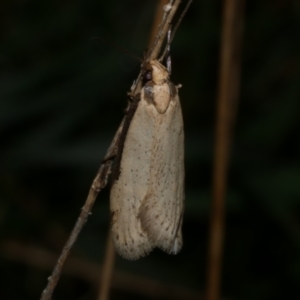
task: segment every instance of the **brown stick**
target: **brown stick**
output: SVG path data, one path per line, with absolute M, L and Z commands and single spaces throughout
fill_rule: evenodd
M 147 56 L 146 55 L 147 59 L 155 59 L 158 57 L 162 47 L 162 45 L 164 41 L 168 31 L 170 28 L 171 22 L 176 12 L 181 1 L 182 0 L 170 0 L 168 5 L 170 5 L 169 7 L 170 9 L 165 11 L 160 27 L 159 25 L 159 30 L 154 40 L 153 46 L 150 50 Z
M 63 249 L 51 275 L 48 279 L 48 283 L 46 287 L 41 296 L 41 300 L 47 300 L 51 299 L 54 289 L 60 277 L 63 266 L 71 249 L 75 242 L 89 215 L 94 203 L 97 196 L 100 191 L 106 186 L 108 177 L 113 160 L 109 159 L 102 164 L 95 178 L 91 187 L 86 201 L 84 205 L 72 231 Z M 107 153 L 109 154 L 109 149 Z
M 203 299 L 203 294 L 198 291 L 187 288 L 177 285 L 171 285 L 139 275 L 130 274 L 120 270 L 116 270 L 113 275 L 112 285 L 116 290 L 125 291 L 128 293 L 133 293 L 141 298 L 164 299 L 168 299 L 179 300 L 183 299 L 188 300 L 198 300 Z M 42 248 L 32 245 L 25 244 L 17 241 L 10 241 L 6 240 L 1 242 L 0 247 L 0 254 L 2 258 L 15 262 L 18 262 L 27 266 L 41 270 L 51 270 L 56 260 L 56 255 L 52 252 Z M 91 283 L 91 284 L 98 285 L 99 281 L 99 277 L 102 267 L 94 262 L 91 262 L 79 257 L 70 256 L 64 267 L 63 274 L 82 279 Z
M 220 300 L 220 281 L 221 275 L 222 255 L 224 228 L 224 205 L 226 192 L 227 176 L 229 160 L 230 147 L 232 140 L 233 125 L 236 117 L 236 110 L 239 94 L 241 43 L 243 25 L 244 5 L 244 0 L 225 0 L 224 4 L 221 48 L 220 59 L 218 105 L 216 115 L 215 151 L 213 171 L 213 197 L 211 221 L 209 250 L 208 254 L 209 258 L 207 274 L 207 300 Z
M 70 235 L 60 255 L 52 273 L 48 279 L 48 283 L 41 296 L 40 300 L 50 300 L 61 274 L 63 266 L 73 245 L 87 220 L 97 196 L 102 189 L 106 186 L 109 174 L 110 174 L 113 161 L 118 151 L 120 136 L 122 136 L 123 127 L 127 117 L 126 114 L 108 150 L 105 157 L 95 178 L 89 192 L 85 203 Z M 149 51 L 147 57 L 150 59 L 156 59 L 161 49 L 163 41 L 165 38 L 175 13 L 179 6 L 180 0 L 171 1 L 169 3 L 173 3 L 169 11 L 165 12 L 159 31 L 155 39 L 153 47 Z M 139 92 L 141 87 L 140 83 L 141 79 L 141 73 L 131 89 L 133 95 L 137 95 Z M 129 105 L 134 105 L 132 101 Z
M 115 254 L 111 237 L 109 232 L 106 244 L 106 249 L 105 258 L 103 266 L 102 275 L 100 279 L 100 287 L 99 291 L 98 300 L 105 300 L 109 299 L 109 292 L 112 282 L 112 277 L 114 265 L 115 258 Z
M 158 56 L 161 51 L 163 43 L 170 28 L 172 20 L 176 12 L 181 1 L 182 0 L 170 0 L 168 5 L 170 9 L 169 10 L 165 10 L 160 26 L 158 27 L 158 31 L 155 37 L 153 42 L 153 46 L 149 48 L 149 50 L 145 56 L 145 60 L 152 60 L 157 59 Z M 140 92 L 141 86 L 141 71 L 136 81 L 131 88 L 131 92 L 132 91 L 134 95 L 136 95 Z
M 157 0 L 156 9 L 152 27 L 149 42 L 149 49 L 153 44 L 160 24 L 163 17 L 164 12 L 163 8 L 168 2 L 168 0 Z

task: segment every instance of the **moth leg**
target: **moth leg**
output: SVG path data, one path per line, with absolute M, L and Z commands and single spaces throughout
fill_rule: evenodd
M 170 77 L 171 73 L 171 56 L 168 54 L 170 54 L 170 50 L 171 36 L 171 29 L 169 29 L 167 39 L 168 39 L 167 42 L 167 49 L 166 47 L 167 53 L 166 52 L 167 58 L 167 62 L 166 60 L 167 69 Z

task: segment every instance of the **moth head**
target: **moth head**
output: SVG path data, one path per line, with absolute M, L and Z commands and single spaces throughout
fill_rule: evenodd
M 146 62 L 143 67 L 144 69 L 143 77 L 143 81 L 146 82 L 151 81 L 156 84 L 161 84 L 165 82 L 168 79 L 169 75 L 169 74 L 166 68 L 160 63 L 156 60 L 151 60 L 147 62 Z

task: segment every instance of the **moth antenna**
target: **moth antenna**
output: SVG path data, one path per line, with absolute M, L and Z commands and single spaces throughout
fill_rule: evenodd
M 97 40 L 97 39 L 101 40 L 105 43 L 123 53 L 125 53 L 129 55 L 131 57 L 139 61 L 139 62 L 143 62 L 143 60 L 138 56 L 133 53 L 125 48 L 109 40 L 105 39 L 101 37 L 91 37 L 90 40 Z

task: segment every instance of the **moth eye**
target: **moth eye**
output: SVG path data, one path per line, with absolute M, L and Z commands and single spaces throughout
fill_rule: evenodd
M 146 82 L 153 80 L 152 79 L 152 71 L 150 70 L 148 71 L 146 71 L 143 76 L 143 81 Z

